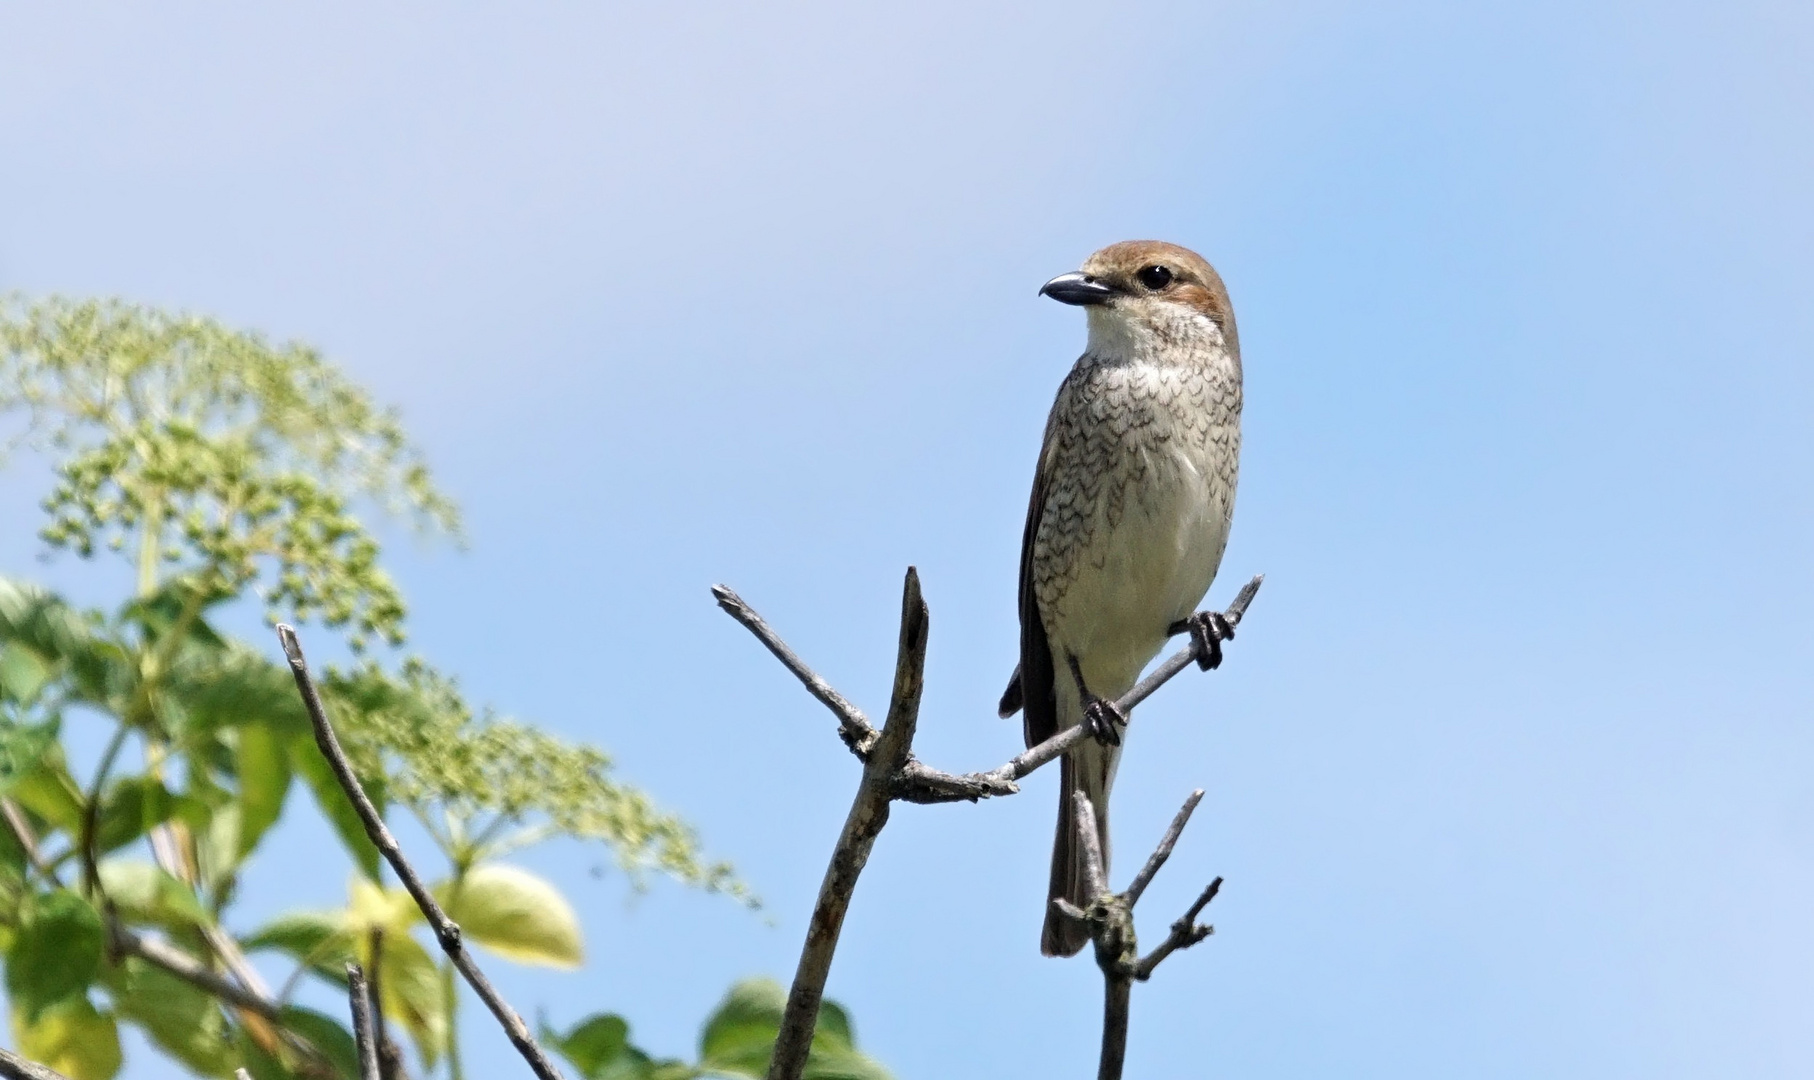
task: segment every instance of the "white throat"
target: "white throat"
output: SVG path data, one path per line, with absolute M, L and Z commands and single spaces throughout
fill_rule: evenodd
M 1210 318 L 1197 310 L 1178 304 L 1149 302 L 1139 310 L 1129 311 L 1117 306 L 1104 305 L 1087 308 L 1088 337 L 1086 352 L 1103 360 L 1133 361 L 1156 358 L 1162 353 L 1172 353 L 1181 346 L 1192 353 L 1198 349 L 1223 349 L 1225 345 L 1220 327 Z

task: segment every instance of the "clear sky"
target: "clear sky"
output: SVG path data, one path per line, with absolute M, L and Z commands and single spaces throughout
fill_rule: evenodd
M 312 342 L 402 410 L 471 522 L 469 552 L 399 541 L 389 554 L 414 604 L 414 643 L 484 701 L 612 749 L 626 775 L 690 818 L 766 899 L 773 921 L 661 882 L 639 899 L 588 850 L 553 845 L 527 857 L 582 909 L 591 959 L 576 975 L 490 965 L 525 1012 L 623 1011 L 652 1050 L 679 1054 L 731 979 L 791 973 L 807 912 L 857 777 L 823 710 L 709 600 L 710 583 L 735 585 L 828 677 L 872 712 L 885 706 L 902 569 L 918 565 L 934 615 L 921 754 L 953 770 L 992 766 L 1018 749 L 1019 729 L 992 709 L 1015 657 L 1014 570 L 1034 452 L 1052 393 L 1083 341 L 1082 317 L 1034 292 L 1107 241 L 1156 236 L 1201 250 L 1228 279 L 1245 348 L 1247 454 L 1219 601 L 1257 570 L 1269 581 L 1219 674 L 1185 677 L 1137 714 L 1114 803 L 1120 883 L 1191 787 L 1208 789 L 1196 821 L 1141 909 L 1152 941 L 1211 875 L 1227 877 L 1211 940 L 1135 990 L 1132 1077 L 1793 1077 L 1814 1074 L 1814 356 L 1814 9 L 1804 4 L 989 4 L 899 5 L 385 6 L 7 5 L 0 27 L 0 290 L 119 295 Z M 898 808 L 858 891 L 829 991 L 853 1007 L 861 1042 L 906 1077 L 1089 1075 L 1101 1004 L 1094 966 L 1036 953 L 1056 779 L 1040 773 L 1022 796 L 983 807 Z M 322 829 L 297 823 L 272 840 L 300 851 L 249 884 L 241 919 L 344 897 L 344 869 Z M 100 572 L 67 558 L 40 565 L 28 532 L 44 475 L 29 462 L 0 476 L 0 569 L 99 598 Z M 521 1075 L 506 1042 L 468 1005 L 473 1076 Z M 138 1053 L 134 1080 L 171 1075 Z

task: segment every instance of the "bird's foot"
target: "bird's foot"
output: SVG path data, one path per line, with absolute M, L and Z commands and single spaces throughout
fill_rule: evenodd
M 1088 689 L 1080 665 L 1075 655 L 1069 655 L 1067 659 L 1080 699 L 1084 706 L 1083 725 L 1091 737 L 1104 746 L 1120 746 L 1120 728 L 1125 728 L 1129 722 L 1128 714 L 1114 701 L 1100 698 Z
M 1222 613 L 1214 611 L 1200 611 L 1174 625 L 1173 632 L 1189 632 L 1193 644 L 1199 669 L 1206 671 L 1219 667 L 1223 656 L 1221 642 L 1235 637 L 1234 627 Z
M 1120 730 L 1129 724 L 1129 716 L 1115 701 L 1092 696 L 1086 700 L 1083 722 L 1090 736 L 1103 746 L 1119 746 L 1121 742 Z

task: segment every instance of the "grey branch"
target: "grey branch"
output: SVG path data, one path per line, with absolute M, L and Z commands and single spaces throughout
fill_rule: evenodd
M 69 1080 L 69 1078 L 45 1066 L 29 1060 L 0 1046 L 0 1078 L 7 1080 Z
M 736 592 L 724 585 L 714 585 L 711 590 L 720 607 L 751 632 L 792 673 L 798 678 L 812 695 L 828 707 L 838 719 L 840 737 L 860 759 L 867 760 L 879 736 L 862 711 L 845 698 L 806 665 L 798 656 Z
M 229 1005 L 257 1016 L 273 1024 L 286 1043 L 317 1063 L 325 1064 L 326 1060 L 318 1048 L 303 1036 L 288 1029 L 284 1022 L 281 1005 L 268 997 L 225 978 L 181 949 L 156 938 L 143 937 L 110 918 L 107 922 L 111 953 L 116 956 L 131 955 L 161 969 Z
M 1223 878 L 1217 877 L 1206 888 L 1181 919 L 1171 925 L 1169 936 L 1150 954 L 1139 961 L 1134 972 L 1135 978 L 1141 981 L 1148 980 L 1159 963 L 1176 950 L 1193 946 L 1214 933 L 1213 926 L 1195 923 L 1196 918 L 1218 893 L 1223 882 Z
M 889 710 L 883 729 L 872 742 L 856 797 L 839 837 L 819 891 L 769 1067 L 768 1080 L 799 1080 L 807 1062 L 825 985 L 852 894 L 876 840 L 887 821 L 898 775 L 908 762 L 920 707 L 930 614 L 922 597 L 916 569 L 909 567 L 905 578 L 896 671 Z
M 349 1002 L 356 1047 L 360 1080 L 379 1080 L 380 1076 L 373 1017 L 373 1005 L 364 972 L 359 964 L 349 962 L 346 966 Z
M 859 709 L 804 663 L 756 611 L 726 585 L 712 587 L 717 604 L 747 629 L 838 719 L 840 737 L 863 764 L 862 780 L 821 885 L 771 1061 L 767 1080 L 799 1080 L 806 1064 L 829 970 L 855 885 L 896 800 L 919 803 L 970 801 L 1018 793 L 1017 781 L 1089 737 L 1082 726 L 1071 727 L 988 772 L 949 774 L 927 767 L 911 754 L 922 689 L 929 617 L 915 569 L 906 574 L 896 675 L 887 721 L 878 732 Z M 1139 963 L 1132 923 L 1132 906 L 1167 859 L 1202 792 L 1194 792 L 1126 895 L 1116 896 L 1107 890 L 1092 808 L 1082 796 L 1077 816 L 1094 896 L 1087 912 L 1056 899 L 1060 909 L 1089 923 L 1108 986 L 1101 1077 L 1119 1078 L 1125 1049 L 1129 990 Z M 1126 713 L 1199 658 L 1195 642 L 1167 659 L 1117 703 Z M 1230 628 L 1239 624 L 1264 579 L 1258 575 L 1242 588 L 1223 617 Z M 1194 943 L 1202 936 L 1157 951 L 1154 965 L 1173 949 Z M 301 672 L 299 655 L 292 654 L 292 664 Z M 1193 922 L 1201 904 L 1187 918 Z
M 63 884 L 53 867 L 44 859 L 22 810 L 9 798 L 0 798 L 0 812 L 27 857 L 29 864 L 48 882 L 59 889 Z
M 1058 733 L 993 770 L 960 774 L 945 773 L 925 765 L 910 755 L 892 781 L 893 799 L 923 804 L 970 801 L 1019 793 L 1017 781 L 1063 754 L 1090 736 L 1082 726 L 1074 726 Z M 861 761 L 867 761 L 877 735 L 862 712 L 808 667 L 752 607 L 726 585 L 716 585 L 711 591 L 721 607 L 756 636 L 807 688 L 839 718 L 841 737 Z M 1194 643 L 1169 657 L 1116 703 L 1125 715 L 1197 659 L 1198 651 Z M 1258 574 L 1241 589 L 1223 616 L 1231 628 L 1238 626 L 1264 580 Z
M 383 1006 L 382 977 L 384 949 L 384 929 L 380 926 L 373 926 L 368 936 L 370 970 L 368 977 L 370 998 L 373 1008 L 373 1027 L 381 1080 L 391 1080 L 398 1075 L 401 1065 L 399 1049 L 389 1037 Z
M 175 976 L 220 1000 L 280 1025 L 280 1008 L 275 1002 L 225 978 L 185 952 L 157 938 L 143 937 L 116 923 L 111 927 L 113 948 L 120 954 L 135 956 Z
M 1118 1080 L 1122 1076 L 1127 1040 L 1132 982 L 1148 980 L 1157 964 L 1174 951 L 1197 943 L 1214 931 L 1211 927 L 1196 925 L 1195 919 L 1218 892 L 1223 879 L 1217 878 L 1172 928 L 1169 937 L 1146 958 L 1139 958 L 1133 915 L 1135 904 L 1170 855 L 1203 793 L 1199 788 L 1188 797 L 1161 840 L 1126 892 L 1112 894 L 1102 874 L 1102 860 L 1093 805 L 1081 791 L 1073 793 L 1073 806 L 1090 898 L 1086 909 L 1079 909 L 1061 899 L 1054 900 L 1054 906 L 1089 925 L 1097 962 L 1105 983 L 1104 1014 L 1098 1080 Z
M 518 1013 L 496 991 L 463 944 L 460 928 L 447 916 L 405 856 L 358 781 L 330 723 L 293 628 L 280 624 L 276 630 L 311 721 L 318 746 L 359 816 L 370 839 L 387 860 L 424 915 L 444 952 L 498 1021 L 511 1042 L 540 1080 L 565 1080 L 534 1038 Z
M 1169 858 L 1191 816 L 1204 794 L 1203 789 L 1196 789 L 1186 800 L 1151 856 L 1130 884 L 1126 892 L 1127 902 L 1130 907 L 1136 905 L 1147 887 Z

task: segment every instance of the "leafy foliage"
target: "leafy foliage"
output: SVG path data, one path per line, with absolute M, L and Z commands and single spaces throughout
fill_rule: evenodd
M 32 304 L 14 300 L 0 310 L 0 411 L 24 412 L 27 433 L 61 453 L 42 537 L 51 545 L 88 557 L 98 549 L 136 546 L 142 580 L 164 562 L 210 595 L 231 595 L 254 585 L 271 611 L 353 627 L 356 644 L 373 635 L 400 642 L 405 608 L 395 584 L 378 567 L 379 545 L 349 512 L 349 499 L 364 495 L 428 528 L 458 531 L 458 512 L 437 489 L 394 412 L 382 409 L 305 345 L 272 346 L 256 335 L 230 330 L 209 319 L 168 314 L 116 302 L 52 299 Z
M 210 321 L 107 301 L 0 301 L 0 416 L 20 419 L 12 442 L 49 452 L 55 473 L 42 540 L 85 559 L 110 549 L 134 559 L 137 588 L 112 611 L 80 610 L 40 587 L 0 576 L 0 945 L 16 1046 L 75 1080 L 110 1080 L 121 1068 L 119 1024 L 137 1026 L 160 1052 L 199 1076 L 228 1076 L 241 1064 L 260 1080 L 353 1076 L 353 1043 L 344 1023 L 289 1002 L 304 977 L 344 986 L 344 964 L 355 959 L 380 975 L 382 1012 L 412 1039 L 420 1067 L 459 1077 L 453 970 L 419 940 L 421 917 L 404 893 L 381 886 L 378 855 L 319 753 L 286 666 L 214 629 L 221 606 L 254 599 L 268 616 L 341 627 L 360 662 L 323 678 L 324 697 L 379 812 L 409 811 L 427 826 L 449 868 L 437 889 L 473 942 L 515 962 L 576 967 L 584 950 L 572 907 L 551 884 L 499 858 L 556 836 L 604 843 L 635 884 L 652 872 L 754 902 L 726 864 L 704 860 L 691 828 L 615 776 L 605 753 L 467 705 L 455 682 L 418 659 L 390 668 L 364 654 L 374 642 L 403 642 L 406 610 L 376 541 L 352 511 L 361 502 L 429 531 L 458 535 L 457 511 L 437 489 L 398 420 L 304 345 L 277 346 Z M 335 830 L 356 870 L 344 908 L 288 914 L 241 938 L 226 929 L 241 877 L 301 788 Z M 270 950 L 292 958 L 296 970 L 276 994 L 277 1022 L 230 1007 L 146 957 L 106 947 L 114 929 L 154 938 L 249 992 L 266 993 L 243 953 Z M 108 736 L 100 767 L 78 782 L 63 751 L 62 734 L 73 724 L 99 724 Z
M 736 983 L 704 1023 L 700 1036 L 698 1061 L 690 1064 L 674 1059 L 657 1060 L 630 1043 L 628 1022 L 614 1014 L 594 1014 L 562 1034 L 542 1023 L 541 1038 L 568 1059 L 586 1080 L 691 1080 L 708 1077 L 759 1080 L 766 1076 L 785 1008 L 786 992 L 773 979 L 753 978 Z M 821 1005 L 813 1043 L 803 1076 L 809 1080 L 891 1080 L 889 1071 L 857 1049 L 847 1011 L 829 999 Z

